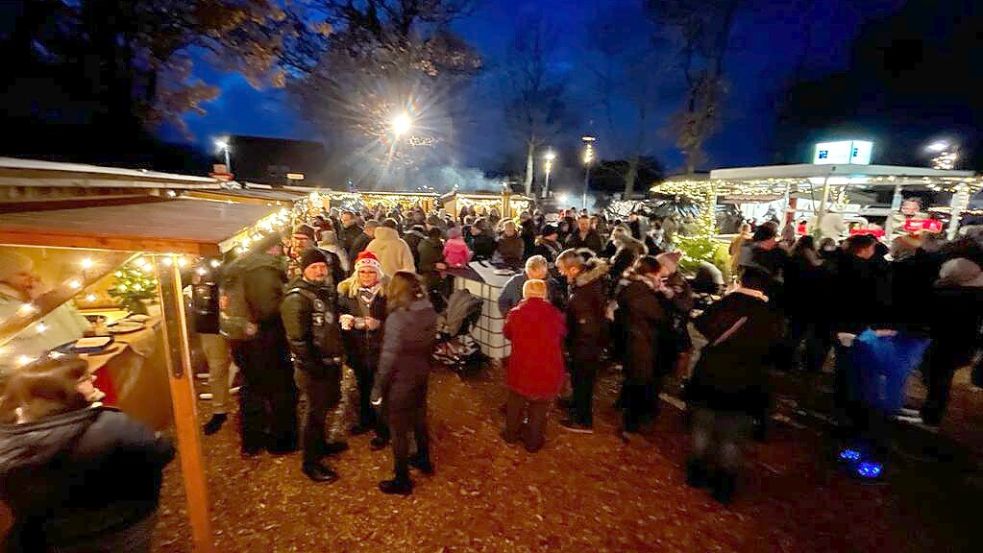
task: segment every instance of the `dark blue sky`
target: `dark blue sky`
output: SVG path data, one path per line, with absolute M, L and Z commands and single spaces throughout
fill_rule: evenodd
M 711 167 L 770 163 L 773 144 L 771 140 L 776 96 L 804 54 L 806 75 L 816 76 L 843 68 L 848 61 L 851 43 L 863 21 L 889 13 L 903 4 L 903 0 L 746 0 L 751 7 L 740 12 L 732 36 L 732 47 L 726 60 L 726 74 L 730 85 L 724 108 L 724 121 L 720 132 L 707 144 Z M 571 103 L 585 131 L 589 121 L 604 119 L 585 68 L 589 42 L 606 40 L 591 31 L 592 18 L 601 10 L 637 9 L 642 0 L 597 0 L 575 1 L 553 0 L 484 0 L 472 15 L 455 23 L 456 29 L 483 54 L 487 68 L 475 84 L 472 101 L 474 118 L 460 134 L 464 142 L 457 157 L 462 165 L 484 169 L 496 168 L 511 147 L 502 137 L 503 59 L 514 34 L 518 14 L 544 12 L 557 32 L 551 67 L 567 82 Z M 256 90 L 238 74 L 221 74 L 200 63 L 195 74 L 221 88 L 221 97 L 205 105 L 206 116 L 189 115 L 186 119 L 197 143 L 206 148 L 214 135 L 241 134 L 295 138 L 318 138 L 318 132 L 298 114 L 284 90 Z M 657 113 L 652 125 L 662 126 L 681 101 L 677 72 L 666 70 L 664 91 L 660 92 Z M 651 150 L 672 171 L 682 162 L 666 132 L 652 132 Z M 616 158 L 625 151 L 617 136 L 605 136 L 605 130 L 596 124 L 601 157 Z M 808 52 L 804 52 L 806 32 L 810 33 Z M 164 131 L 166 138 L 176 139 L 174 132 Z M 643 45 L 649 38 L 640 34 L 637 38 Z M 616 124 L 632 125 L 627 119 Z

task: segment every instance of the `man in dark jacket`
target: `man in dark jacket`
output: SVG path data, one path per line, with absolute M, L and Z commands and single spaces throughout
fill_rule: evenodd
M 340 220 L 341 224 L 337 234 L 340 246 L 350 255 L 352 251 L 354 242 L 363 232 L 362 228 L 357 223 L 357 219 L 354 212 L 347 210 L 341 213 Z
M 353 239 L 351 248 L 348 253 L 349 255 L 349 260 L 353 260 L 357 258 L 358 254 L 365 250 L 369 243 L 373 242 L 375 235 L 375 229 L 381 225 L 379 221 L 373 220 L 367 220 L 362 231 L 358 236 Z
M 600 236 L 597 231 L 591 228 L 590 218 L 586 214 L 580 216 L 577 220 L 577 229 L 567 237 L 564 246 L 569 249 L 575 249 L 586 248 L 592 251 L 595 255 L 599 255 L 603 249 L 603 244 Z
M 442 232 L 439 227 L 433 226 L 428 231 L 428 237 L 419 243 L 418 249 L 419 257 L 417 266 L 418 272 L 422 278 L 433 303 L 436 298 L 434 296 L 441 291 L 441 271 L 447 268 L 443 260 L 443 250 L 444 244 L 441 238 Z M 440 305 L 441 310 L 444 305 Z
M 571 416 L 560 423 L 563 427 L 574 432 L 593 433 L 592 406 L 595 378 L 607 338 L 605 314 L 607 301 L 605 278 L 608 272 L 608 264 L 596 258 L 587 261 L 576 251 L 571 249 L 563 252 L 557 257 L 557 268 L 565 276 L 570 287 L 570 293 L 566 309 L 568 334 L 567 340 L 570 363 L 569 367 L 573 392 Z
M 333 286 L 325 285 L 328 274 L 328 266 L 323 251 L 312 248 L 301 253 L 298 260 L 303 275 L 290 283 L 281 307 L 281 314 L 289 342 L 294 368 L 294 378 L 306 404 L 306 415 L 303 422 L 303 473 L 316 482 L 335 482 L 339 475 L 321 461 L 322 455 L 347 449 L 347 445 L 327 444 L 325 440 L 325 419 L 330 408 L 337 405 L 341 397 L 342 356 L 344 352 L 337 314 L 337 300 Z
M 769 350 L 781 337 L 782 317 L 767 305 L 768 298 L 763 292 L 769 285 L 770 275 L 750 267 L 742 273 L 741 286 L 708 308 L 693 324 L 708 340 L 686 389 L 687 400 L 692 410 L 693 451 L 687 466 L 687 482 L 694 487 L 711 486 L 714 498 L 723 503 L 730 502 L 736 484 L 737 472 L 741 464 L 740 449 L 752 430 L 752 418 L 762 411 L 761 403 L 768 397 L 766 360 L 770 358 Z
M 419 250 L 419 244 L 427 238 L 426 228 L 422 225 L 414 225 L 409 231 L 404 234 L 403 239 L 409 247 L 414 261 L 414 266 L 419 266 L 420 259 Z
M 203 428 L 203 432 L 206 436 L 216 434 L 228 419 L 227 411 L 230 393 L 229 384 L 230 367 L 232 363 L 228 340 L 220 334 L 219 313 L 219 276 L 217 269 L 204 264 L 192 273 L 192 323 L 209 368 L 209 390 L 212 395 L 212 415 Z
M 286 278 L 283 259 L 277 255 L 279 236 L 271 235 L 257 246 L 257 253 L 250 253 L 226 267 L 224 271 L 241 271 L 245 301 L 256 329 L 255 334 L 248 339 L 231 341 L 232 357 L 244 376 L 239 394 L 241 419 L 242 453 L 248 456 L 257 455 L 264 447 L 272 453 L 287 453 L 297 450 L 297 417 L 296 413 L 297 393 L 292 374 L 289 348 L 280 314 L 280 307 Z

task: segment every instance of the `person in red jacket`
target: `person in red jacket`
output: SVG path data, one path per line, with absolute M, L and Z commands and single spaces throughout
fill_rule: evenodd
M 508 313 L 503 333 L 511 342 L 511 354 L 508 360 L 506 375 L 506 383 L 509 390 L 506 411 L 506 427 L 502 437 L 509 443 L 515 443 L 522 439 L 528 452 L 537 452 L 543 446 L 547 414 L 550 404 L 559 394 L 563 382 L 565 370 L 562 346 L 567 332 L 564 314 L 546 300 L 549 291 L 545 281 L 532 278 L 523 284 L 523 300 Z

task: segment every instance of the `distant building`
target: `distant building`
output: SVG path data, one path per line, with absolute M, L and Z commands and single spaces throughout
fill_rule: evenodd
M 274 185 L 314 186 L 327 161 L 324 145 L 320 142 L 261 137 L 233 135 L 229 138 L 232 170 L 236 180 Z

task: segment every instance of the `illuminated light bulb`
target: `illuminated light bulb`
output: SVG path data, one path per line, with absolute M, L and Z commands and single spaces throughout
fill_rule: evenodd
M 57 351 L 53 351 L 49 352 L 48 356 L 53 359 L 57 359 L 61 358 L 65 356 L 66 355 L 62 353 Z
M 161 263 L 165 266 L 169 266 L 168 267 L 173 265 L 173 258 L 169 256 L 166 256 L 161 259 Z
M 18 314 L 22 316 L 26 316 L 30 315 L 34 313 L 38 310 L 37 306 L 32 303 L 26 303 L 21 305 L 18 309 Z
M 88 302 L 94 302 L 97 300 L 97 296 L 94 294 L 89 294 L 85 296 L 85 300 Z
M 94 263 L 92 259 L 90 258 L 85 258 L 81 260 L 81 267 L 84 269 L 89 269 L 93 267 Z
M 117 277 L 119 277 L 118 278 L 123 276 L 123 273 L 120 271 L 118 271 L 113 274 Z
M 209 263 L 212 268 L 218 268 L 221 264 L 221 262 L 217 259 L 212 259 Z
M 41 334 L 45 333 L 48 329 L 47 325 L 43 323 L 39 323 L 36 325 L 36 329 L 37 333 Z
M 124 292 L 128 289 L 126 285 L 124 284 L 122 284 L 118 286 L 118 290 L 121 292 Z
M 22 355 L 18 356 L 17 361 L 18 366 L 23 366 L 28 364 L 32 362 L 33 358 L 27 355 Z
M 206 275 L 208 271 L 203 267 L 199 267 L 196 269 L 196 273 L 201 276 L 205 276 Z
M 189 262 L 188 261 L 185 257 L 181 256 L 182 257 L 178 257 L 177 262 L 179 267 L 183 267 L 182 268 L 187 266 Z
M 82 287 L 82 283 L 78 280 L 77 279 L 73 279 L 68 282 L 68 285 L 70 289 L 76 290 L 80 289 Z

